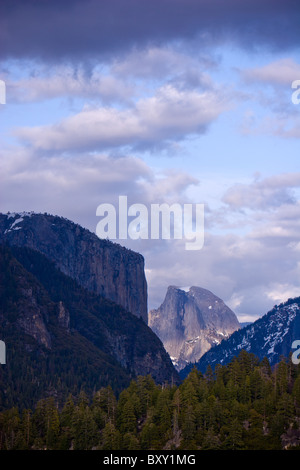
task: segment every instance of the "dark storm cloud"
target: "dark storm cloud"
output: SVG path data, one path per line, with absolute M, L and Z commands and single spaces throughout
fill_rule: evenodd
M 141 0 L 59 0 L 1 0 L 0 41 L 0 54 L 2 58 L 13 57 L 22 58 L 26 57 L 53 60 L 86 58 L 94 56 L 104 56 L 112 53 L 116 54 L 135 46 L 142 46 L 180 39 L 191 39 L 200 34 L 201 45 L 221 42 L 228 39 L 248 48 L 264 46 L 281 49 L 293 47 L 298 43 L 300 6 L 298 0 L 209 0 L 161 0 L 157 1 Z

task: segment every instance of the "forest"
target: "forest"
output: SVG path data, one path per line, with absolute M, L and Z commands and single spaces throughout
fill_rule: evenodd
M 82 389 L 77 397 L 70 395 L 59 408 L 54 395 L 38 401 L 33 409 L 13 407 L 0 413 L 0 450 L 170 450 L 265 450 L 300 449 L 300 366 L 292 363 L 290 359 L 284 358 L 272 369 L 267 358 L 260 361 L 252 354 L 242 350 L 228 365 L 218 365 L 214 370 L 209 366 L 204 375 L 194 368 L 180 385 L 156 384 L 150 376 L 139 376 L 116 396 L 110 385 L 96 390 L 91 400 Z

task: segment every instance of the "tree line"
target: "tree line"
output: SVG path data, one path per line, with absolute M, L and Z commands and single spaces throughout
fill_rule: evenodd
M 51 396 L 38 401 L 34 409 L 20 409 L 14 407 L 0 413 L 0 450 L 39 450 L 44 449 L 73 450 L 158 450 L 162 449 L 181 450 L 274 450 L 286 448 L 300 449 L 300 367 L 284 358 L 272 369 L 267 358 L 259 361 L 257 357 L 243 350 L 226 366 L 218 365 L 213 372 L 210 365 L 204 374 L 194 368 L 179 386 L 167 384 L 159 385 L 149 376 L 138 376 L 117 397 L 110 386 L 96 390 L 92 399 L 82 390 L 77 397 L 70 395 L 61 407 L 57 405 L 55 397 Z

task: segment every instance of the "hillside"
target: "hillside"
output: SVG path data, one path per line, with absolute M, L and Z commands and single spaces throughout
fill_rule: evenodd
M 6 365 L 0 367 L 0 409 L 18 405 L 22 407 L 32 406 L 39 398 L 51 395 L 64 400 L 69 393 L 78 394 L 82 388 L 90 395 L 101 386 L 111 385 L 115 392 L 120 392 L 135 375 L 151 374 L 157 382 L 173 381 L 178 382 L 178 376 L 161 342 L 141 318 L 136 317 L 118 305 L 79 286 L 77 282 L 59 271 L 52 262 L 40 253 L 27 248 L 0 246 L 0 335 L 6 345 L 7 357 Z
M 227 339 L 222 341 L 219 345 L 215 346 L 205 353 L 197 363 L 188 365 L 181 373 L 181 377 L 185 377 L 195 365 L 202 373 L 209 365 L 213 368 L 218 364 L 223 365 L 231 361 L 233 357 L 237 356 L 242 349 L 254 354 L 261 360 L 265 357 L 269 360 L 270 364 L 273 365 L 279 362 L 282 356 L 287 358 L 293 352 L 292 347 L 293 340 L 300 340 L 300 296 L 274 307 L 272 310 L 254 322 L 235 332 Z

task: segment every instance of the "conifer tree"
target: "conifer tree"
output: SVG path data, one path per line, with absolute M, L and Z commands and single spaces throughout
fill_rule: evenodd
M 118 407 L 118 428 L 120 431 L 122 435 L 129 433 L 135 434 L 137 430 L 137 420 L 135 414 L 134 405 L 130 398 L 130 396 L 123 405 L 122 403 L 122 408 Z
M 84 406 L 84 402 L 82 400 L 74 411 L 72 423 L 72 434 L 74 438 L 73 442 L 73 446 L 74 450 L 89 450 L 98 445 L 99 441 L 99 434 L 97 426 L 93 418 L 93 415 L 91 410 L 88 406 Z
M 240 450 L 244 448 L 243 435 L 243 429 L 241 424 L 236 417 L 229 425 L 228 428 L 228 434 L 225 440 L 224 445 L 226 449 L 233 450 Z
M 205 433 L 202 443 L 201 448 L 201 450 L 219 450 L 222 448 L 222 444 L 220 439 L 213 429 L 213 427 L 210 427 Z
M 22 413 L 21 425 L 21 429 L 24 440 L 23 450 L 24 449 L 29 449 L 31 444 L 32 444 L 33 436 L 32 415 L 32 411 L 29 409 L 24 409 Z
M 293 386 L 292 391 L 292 395 L 294 399 L 295 406 L 299 411 L 300 407 L 300 375 L 298 375 L 295 380 Z
M 101 450 L 121 450 L 121 435 L 112 422 L 108 421 L 105 426 L 102 433 L 102 442 L 100 446 Z

